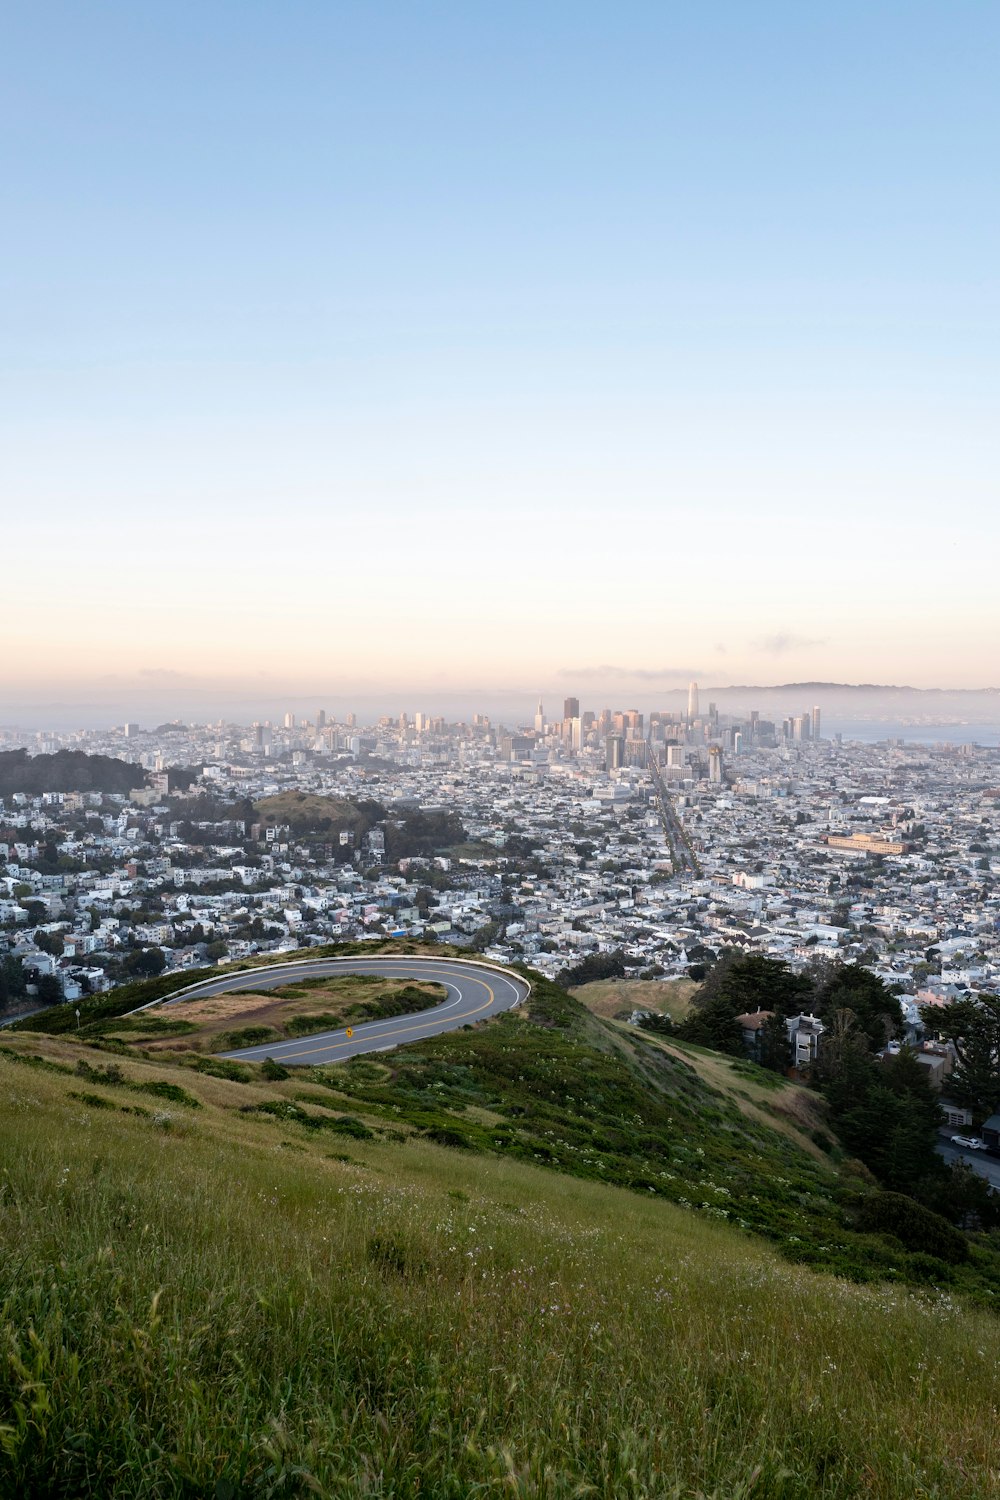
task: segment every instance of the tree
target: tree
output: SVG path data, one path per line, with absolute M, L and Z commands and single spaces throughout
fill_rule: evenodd
M 578 963 L 563 969 L 555 976 L 555 983 L 566 990 L 598 980 L 625 977 L 625 967 L 623 955 L 619 949 L 613 952 L 589 954 Z
M 827 1023 L 815 1070 L 816 1079 L 825 1089 L 833 1104 L 843 1110 L 850 1106 L 866 1089 L 872 1060 L 869 1039 L 859 1026 L 854 1011 L 845 1008 L 836 1011 Z
M 33 936 L 35 946 L 42 952 L 57 957 L 62 955 L 64 948 L 63 938 L 57 934 L 50 934 L 40 930 L 36 930 Z
M 59 980 L 55 975 L 44 974 L 35 976 L 36 997 L 42 1005 L 59 1004 L 63 999 L 63 991 Z
M 811 981 L 805 976 L 793 973 L 783 961 L 770 959 L 754 954 L 747 955 L 728 949 L 708 972 L 704 983 L 692 999 L 693 1009 L 707 1007 L 720 995 L 726 996 L 732 1007 L 732 1016 L 762 1010 L 773 1010 L 786 1017 L 794 1014 L 811 1000 Z
M 137 949 L 122 956 L 120 967 L 123 977 L 134 977 L 139 978 L 154 977 L 162 973 L 166 966 L 166 960 L 161 950 L 155 946 L 151 948 Z
M 726 992 L 718 992 L 704 1004 L 697 1007 L 693 1005 L 688 1015 L 679 1028 L 679 1034 L 683 1039 L 732 1055 L 740 1055 L 743 1051 L 742 1035 L 736 1024 L 736 1016 L 741 1013 L 741 1008 Z
M 9 955 L 0 960 L 0 1009 L 8 1007 L 22 1000 L 26 994 L 27 982 L 21 962 Z
M 925 1024 L 953 1043 L 957 1056 L 957 1064 L 948 1081 L 948 1093 L 956 1102 L 970 1108 L 977 1120 L 982 1121 L 996 1110 L 1000 1101 L 1000 996 L 981 993 L 973 998 L 955 1002 L 947 1008 L 925 1007 L 921 1013 Z
M 668 1035 L 673 1035 L 676 1029 L 672 1019 L 667 1013 L 648 1012 L 640 1016 L 638 1024 L 641 1029 L 657 1034 Z
M 440 905 L 432 890 L 425 886 L 421 886 L 417 890 L 414 897 L 414 902 L 422 918 L 426 921 L 430 908 Z
M 496 942 L 503 936 L 504 924 L 495 920 L 491 920 L 479 927 L 472 935 L 469 946 L 472 952 L 482 952 Z
M 875 1051 L 883 1048 L 890 1037 L 902 1030 L 902 1014 L 898 998 L 869 970 L 858 964 L 845 965 L 839 963 L 829 966 L 819 977 L 813 1003 L 816 1014 L 828 1025 L 839 1010 L 850 1010 Z

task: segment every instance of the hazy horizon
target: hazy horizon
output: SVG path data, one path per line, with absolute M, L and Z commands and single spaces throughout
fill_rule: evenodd
M 1000 9 L 978 6 L 742 3 L 471 7 L 344 6 L 108 5 L 97 11 L 46 1 L 8 17 L 3 119 L 8 203 L 0 451 L 7 565 L 0 628 L 0 724 L 36 706 L 195 701 L 202 691 L 245 703 L 327 689 L 407 698 L 576 692 L 656 695 L 673 685 L 818 680 L 979 688 L 995 682 L 1000 214 L 994 185 Z
M 578 696 L 583 710 L 637 708 L 646 715 L 655 710 L 683 711 L 687 703 L 688 682 L 671 686 L 613 680 L 597 683 L 583 679 L 551 686 L 549 692 L 515 687 L 504 690 L 473 685 L 452 689 L 400 685 L 380 689 L 367 685 L 304 688 L 277 683 L 244 683 L 228 689 L 214 685 L 149 684 L 132 690 L 107 682 L 101 694 L 6 700 L 0 730 L 25 733 L 104 729 L 131 721 L 147 731 L 168 720 L 207 724 L 222 721 L 243 724 L 266 720 L 279 724 L 287 711 L 311 722 L 319 709 L 342 721 L 351 712 L 367 725 L 386 715 L 422 712 L 456 722 L 484 712 L 495 722 L 531 724 L 540 697 L 549 721 L 562 719 L 564 697 Z M 859 724 L 884 725 L 886 733 L 929 732 L 936 726 L 970 726 L 993 738 L 1000 727 L 1000 690 L 960 690 L 867 689 L 844 685 L 730 685 L 701 681 L 699 687 L 703 711 L 713 699 L 722 715 L 741 715 L 757 709 L 764 718 L 779 718 L 821 706 L 826 731 L 853 734 Z M 971 732 L 955 735 L 960 739 L 976 738 Z

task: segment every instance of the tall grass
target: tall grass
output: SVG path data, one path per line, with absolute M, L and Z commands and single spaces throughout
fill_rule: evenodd
M 417 1140 L 349 1143 L 349 1160 L 317 1133 L 216 1107 L 228 1090 L 245 1098 L 248 1087 L 189 1073 L 203 1109 L 147 1118 L 91 1108 L 69 1096 L 72 1079 L 0 1062 L 0 1342 L 0 1493 L 6 1496 L 373 1496 L 722 1497 L 926 1497 L 949 1500 L 997 1493 L 998 1323 L 945 1297 L 850 1284 L 790 1266 L 755 1241 L 668 1203 L 502 1159 L 467 1156 Z

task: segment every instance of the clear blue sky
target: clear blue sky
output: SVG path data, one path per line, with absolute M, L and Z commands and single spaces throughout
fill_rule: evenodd
M 222 682 L 262 672 L 303 685 L 357 682 L 557 685 L 576 667 L 756 680 L 808 677 L 971 683 L 995 679 L 1000 374 L 1000 8 L 994 3 L 609 3 L 604 4 L 39 4 L 7 9 L 0 62 L 4 216 L 0 358 L 0 470 L 9 548 L 30 563 L 8 580 L 0 676 L 60 682 L 172 672 Z

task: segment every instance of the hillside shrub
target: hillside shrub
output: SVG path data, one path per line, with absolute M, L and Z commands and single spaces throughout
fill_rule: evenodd
M 969 1260 L 969 1247 L 966 1238 L 942 1217 L 903 1194 L 891 1192 L 876 1192 L 863 1200 L 858 1213 L 857 1224 L 860 1229 L 893 1237 L 908 1250 L 934 1257 L 953 1265 Z

